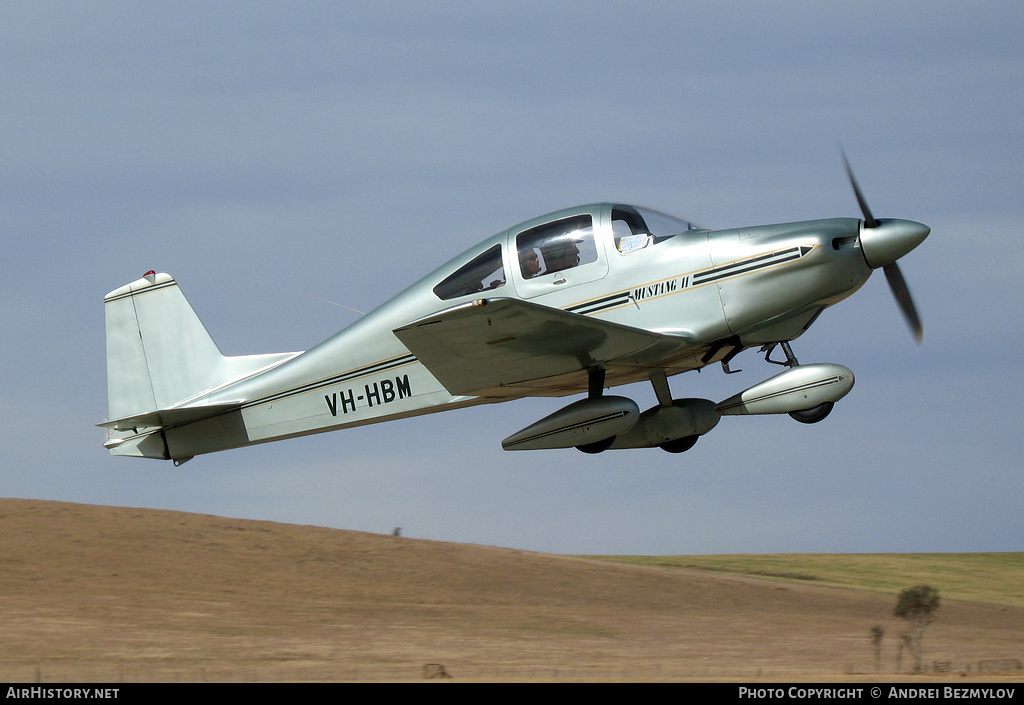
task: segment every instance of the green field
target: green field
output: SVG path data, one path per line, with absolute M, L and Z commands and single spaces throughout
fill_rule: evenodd
M 897 594 L 904 588 L 924 583 L 938 589 L 942 599 L 967 601 L 1024 607 L 1024 552 L 1008 553 L 842 554 L 749 554 L 681 556 L 588 556 L 594 558 L 634 564 L 693 569 L 759 576 L 773 579 L 870 590 Z

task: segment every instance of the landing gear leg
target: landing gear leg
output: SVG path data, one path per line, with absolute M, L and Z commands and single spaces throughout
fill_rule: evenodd
M 605 369 L 598 367 L 593 367 L 588 370 L 588 398 L 593 399 L 602 397 L 604 388 L 605 378 Z M 616 436 L 612 436 L 596 442 L 577 446 L 574 446 L 580 451 L 589 454 L 595 454 L 600 453 L 606 450 L 614 443 Z
M 765 352 L 765 360 L 769 363 L 791 368 L 798 366 L 799 363 L 788 340 L 780 343 L 774 343 L 766 345 L 762 348 L 762 352 Z M 775 348 L 780 345 L 786 357 L 786 361 L 772 360 L 771 355 Z
M 591 399 L 600 398 L 603 394 L 606 374 L 604 368 L 598 367 L 592 367 L 588 369 L 588 397 Z
M 673 400 L 665 371 L 663 369 L 651 370 L 649 377 L 653 387 L 660 406 L 667 408 L 673 406 Z

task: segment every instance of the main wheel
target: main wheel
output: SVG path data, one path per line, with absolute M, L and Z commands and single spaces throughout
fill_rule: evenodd
M 809 424 L 818 423 L 827 417 L 831 412 L 834 406 L 834 402 L 825 402 L 815 407 L 806 410 L 790 412 L 789 415 L 795 420 L 801 423 Z
M 614 443 L 616 436 L 612 436 L 610 437 L 593 443 L 576 446 L 577 449 L 584 453 L 591 454 L 595 454 L 600 453 L 606 450 Z
M 692 435 L 663 443 L 658 446 L 663 450 L 672 453 L 682 453 L 692 448 L 697 441 L 699 437 L 698 435 Z

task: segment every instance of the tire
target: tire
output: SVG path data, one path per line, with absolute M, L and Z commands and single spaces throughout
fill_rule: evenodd
M 810 409 L 791 412 L 789 414 L 793 419 L 801 423 L 808 424 L 812 424 L 817 423 L 825 419 L 831 412 L 834 406 L 834 402 L 825 402 Z
M 580 451 L 589 454 L 597 454 L 607 450 L 614 442 L 617 436 L 613 436 L 593 443 L 577 446 L 575 447 Z
M 700 437 L 697 435 L 692 435 L 663 443 L 658 446 L 663 450 L 672 453 L 681 453 L 691 449 Z

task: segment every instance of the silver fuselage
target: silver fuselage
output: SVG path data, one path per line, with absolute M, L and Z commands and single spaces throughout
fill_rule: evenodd
M 740 349 L 798 338 L 824 309 L 858 290 L 872 273 L 861 250 L 859 219 L 839 218 L 724 230 L 691 229 L 639 250 L 624 253 L 615 248 L 610 217 L 614 204 L 603 203 L 560 211 L 505 230 L 450 261 L 352 325 L 313 348 L 261 374 L 217 388 L 188 401 L 185 406 L 237 405 L 237 411 L 164 430 L 171 457 L 182 457 L 256 443 L 526 396 L 561 396 L 588 391 L 585 369 L 553 379 L 502 386 L 474 396 L 453 396 L 392 332 L 409 323 L 476 299 L 518 298 L 556 309 L 666 335 L 685 343 L 668 348 L 653 346 L 642 358 L 604 364 L 607 387 L 648 379 L 653 368 L 670 376 L 709 365 Z M 593 260 L 571 271 L 526 279 L 516 261 L 516 235 L 536 226 L 584 212 L 593 218 L 596 249 Z M 501 286 L 444 301 L 434 294 L 434 287 L 460 266 L 499 245 L 506 276 Z

